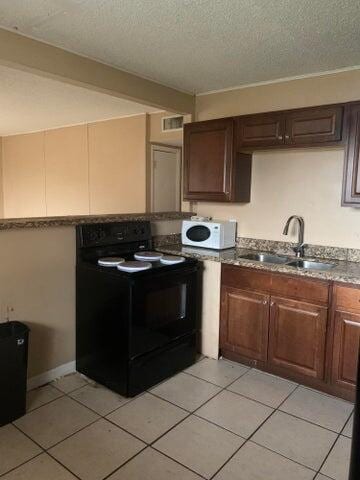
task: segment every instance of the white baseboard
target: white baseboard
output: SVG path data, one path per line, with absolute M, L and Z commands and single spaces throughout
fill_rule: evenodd
M 27 382 L 27 390 L 31 390 L 46 384 L 62 376 L 75 372 L 76 368 L 75 360 L 67 363 L 48 371 L 36 376 L 29 378 Z

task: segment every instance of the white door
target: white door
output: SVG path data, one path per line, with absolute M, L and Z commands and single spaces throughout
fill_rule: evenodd
M 151 212 L 180 211 L 180 194 L 181 172 L 181 150 L 180 148 L 157 145 L 151 145 Z

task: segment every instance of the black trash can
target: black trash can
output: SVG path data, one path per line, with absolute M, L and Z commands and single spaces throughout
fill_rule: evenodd
M 358 368 L 357 381 L 356 396 L 354 413 L 353 434 L 352 441 L 351 458 L 350 465 L 349 480 L 360 480 L 360 347 L 359 349 L 359 355 Z
M 0 323 L 0 427 L 11 422 L 25 414 L 26 410 L 27 363 L 28 361 L 28 343 L 29 329 L 25 324 L 15 321 Z

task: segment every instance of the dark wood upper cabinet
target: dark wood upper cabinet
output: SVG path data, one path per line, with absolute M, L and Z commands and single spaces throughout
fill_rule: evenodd
M 184 199 L 198 201 L 241 202 L 250 202 L 251 168 L 251 152 L 264 149 L 304 148 L 308 147 L 345 145 L 346 151 L 342 201 L 342 206 L 360 206 L 360 102 L 353 103 L 329 105 L 233 117 L 186 124 L 184 128 Z
M 345 206 L 359 206 L 360 202 L 360 103 L 348 105 L 346 109 L 346 116 L 348 132 L 348 139 L 346 147 L 344 169 L 342 205 Z
M 237 149 L 252 147 L 257 148 L 283 145 L 285 136 L 285 118 L 283 114 L 271 113 L 265 114 L 257 114 L 244 116 L 236 118 L 237 126 Z
M 184 125 L 184 200 L 197 200 L 231 202 L 248 202 L 250 198 L 251 164 L 251 155 L 245 154 L 237 154 L 235 150 L 234 127 L 234 121 L 232 117 L 223 119 L 192 123 Z
M 337 105 L 333 106 L 315 107 L 285 111 L 242 116 L 236 118 L 237 132 L 237 151 L 252 149 L 253 150 L 265 148 L 286 148 L 299 146 L 308 147 L 322 145 L 331 145 L 338 144 L 342 141 L 344 109 L 344 105 Z
M 344 108 L 341 104 L 340 106 L 322 107 L 310 108 L 290 111 L 285 114 L 286 120 L 285 144 L 290 146 L 292 145 L 311 146 L 337 143 L 342 140 L 342 129 Z

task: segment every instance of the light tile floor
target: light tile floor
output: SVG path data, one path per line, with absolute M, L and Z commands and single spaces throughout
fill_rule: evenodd
M 28 414 L 9 425 L 0 428 L 0 480 L 202 480 L 347 480 L 350 449 L 353 405 L 349 403 L 282 379 L 226 360 L 217 361 L 203 358 L 192 367 L 133 399 L 126 399 L 74 373 L 28 394 Z

